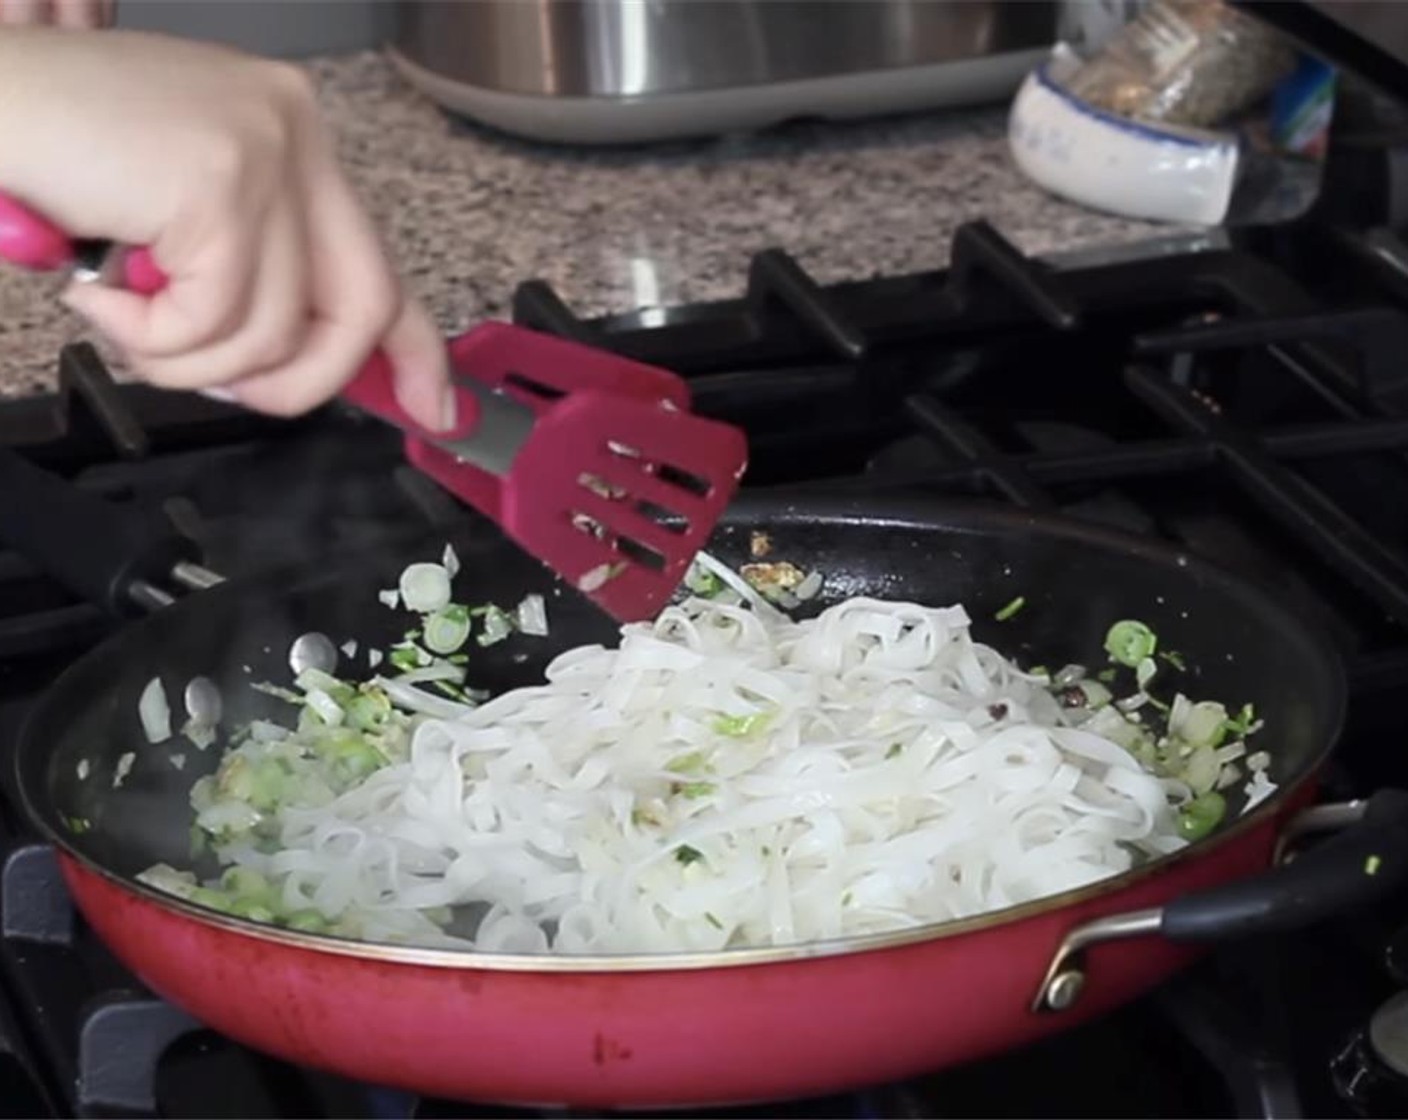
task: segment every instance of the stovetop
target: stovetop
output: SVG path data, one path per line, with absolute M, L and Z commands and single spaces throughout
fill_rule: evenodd
M 676 370 L 690 378 L 698 410 L 747 427 L 753 456 L 745 487 L 976 495 L 1152 534 L 1254 576 L 1323 624 L 1348 661 L 1352 692 L 1349 726 L 1327 777 L 1326 796 L 1350 797 L 1408 779 L 1397 697 L 1408 685 L 1408 252 L 1394 237 L 1309 224 L 1051 262 L 1028 260 L 980 222 L 958 232 L 949 269 L 820 287 L 782 250 L 754 257 L 742 296 L 730 301 L 583 321 L 546 284 L 524 283 L 512 301 L 515 320 Z M 1365 1036 L 1373 1013 L 1408 983 L 1408 899 L 1301 933 L 1221 949 L 1147 998 L 1092 1024 L 988 1061 L 842 1097 L 706 1114 L 826 1116 L 1345 1116 L 1401 1113 L 1408 1096 Z M 232 578 L 291 564 L 334 564 L 350 553 L 471 515 L 405 465 L 392 432 L 334 406 L 296 422 L 271 422 L 207 400 L 115 384 L 92 349 L 74 346 L 61 356 L 58 396 L 0 405 L 0 440 L 108 499 L 161 513 L 201 544 L 207 565 Z M 429 1117 L 506 1114 L 493 1106 L 425 1101 L 278 1063 L 220 1038 L 142 990 L 75 918 L 47 850 L 0 797 L 0 1115 Z M 69 596 L 16 554 L 0 552 L 0 754 L 30 703 L 57 670 L 121 625 Z

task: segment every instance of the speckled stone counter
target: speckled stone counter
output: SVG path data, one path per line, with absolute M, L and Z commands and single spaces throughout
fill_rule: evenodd
M 786 248 L 822 281 L 941 267 L 955 226 L 983 216 L 1028 253 L 1157 236 L 1156 227 L 1101 216 L 1052 199 L 1025 181 L 1007 157 L 1001 108 L 858 123 L 790 126 L 772 134 L 607 151 L 557 149 L 525 143 L 453 121 L 408 86 L 379 54 L 363 54 L 312 63 L 351 173 L 406 275 L 448 333 L 482 318 L 503 316 L 514 285 L 525 279 L 546 278 L 579 312 L 597 313 L 739 294 L 750 254 L 771 245 Z M 59 346 L 83 334 L 80 324 L 53 300 L 54 283 L 5 271 L 0 272 L 0 395 L 29 394 L 49 388 Z

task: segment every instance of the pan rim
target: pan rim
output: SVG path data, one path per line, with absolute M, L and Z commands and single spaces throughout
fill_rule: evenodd
M 896 490 L 883 495 L 821 494 L 775 489 L 740 494 L 719 524 L 722 530 L 731 522 L 766 519 L 769 524 L 865 519 L 868 524 L 928 531 L 942 525 L 969 532 L 1024 532 L 1075 541 L 1165 567 L 1178 567 L 1187 577 L 1230 590 L 1300 633 L 1308 657 L 1315 659 L 1328 690 L 1324 734 L 1318 751 L 1253 810 L 1206 838 L 1097 882 L 995 911 L 895 931 L 763 947 L 744 947 L 714 951 L 613 954 L 516 954 L 408 946 L 295 931 L 209 910 L 114 871 L 72 844 L 55 822 L 57 811 L 39 805 L 22 760 L 33 752 L 34 725 L 42 721 L 65 682 L 144 626 L 197 607 L 206 596 L 239 595 L 287 583 L 292 571 L 302 586 L 329 577 L 300 567 L 232 581 L 192 596 L 116 632 L 67 667 L 26 714 L 13 755 L 15 787 L 29 823 L 63 858 L 143 901 L 213 929 L 318 953 L 454 971 L 571 974 L 663 973 L 790 963 L 917 946 L 1073 909 L 1102 896 L 1112 896 L 1194 859 L 1201 859 L 1279 816 L 1321 769 L 1340 741 L 1347 703 L 1347 674 L 1327 634 L 1317 622 L 1296 616 L 1252 580 L 1164 541 L 1089 523 L 1060 514 L 1037 513 L 996 502 Z M 393 541 L 392 547 L 411 546 L 417 541 L 442 543 L 449 528 Z M 357 570 L 356 560 L 331 578 L 341 578 Z

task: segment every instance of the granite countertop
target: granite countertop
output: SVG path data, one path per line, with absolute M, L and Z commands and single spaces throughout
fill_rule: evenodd
M 526 143 L 452 120 L 401 80 L 382 55 L 369 53 L 310 62 L 351 175 L 382 229 L 405 275 L 449 333 L 485 318 L 505 316 L 512 291 L 521 280 L 544 278 L 580 313 L 594 314 L 738 295 L 751 253 L 774 245 L 788 250 L 822 282 L 943 266 L 955 227 L 983 216 L 1023 250 L 1033 253 L 1155 237 L 1159 228 L 1096 214 L 1053 199 L 1025 181 L 1007 157 L 1004 109 L 937 113 L 868 122 L 794 125 L 770 134 L 607 151 L 556 148 Z M 28 395 L 51 387 L 58 348 L 84 334 L 79 323 L 54 300 L 52 281 L 0 271 L 0 395 Z

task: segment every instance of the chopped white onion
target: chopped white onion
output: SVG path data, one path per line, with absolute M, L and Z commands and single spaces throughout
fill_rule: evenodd
M 138 711 L 144 734 L 148 741 L 154 744 L 171 738 L 171 712 L 160 677 L 153 677 L 144 688 L 139 698 Z
M 112 780 L 112 787 L 116 789 L 121 787 L 134 765 L 136 758 L 135 753 L 127 752 L 119 756 L 116 764 Z
M 457 575 L 461 569 L 459 558 L 452 545 L 447 543 L 445 547 L 442 560 L 442 564 L 451 580 Z
M 1246 783 L 1244 790 L 1246 797 L 1246 803 L 1242 811 L 1243 815 L 1250 811 L 1278 790 L 1278 785 L 1270 780 L 1265 769 L 1257 769 L 1252 771 L 1250 780 Z
M 378 596 L 379 601 L 388 608 L 392 610 L 398 609 L 400 602 L 400 594 L 398 590 L 393 589 L 379 591 Z
M 85 758 L 79 760 L 76 766 L 76 773 L 77 777 L 80 781 L 88 779 L 91 768 L 89 760 Z
M 549 632 L 545 601 L 541 594 L 528 594 L 519 604 L 517 610 L 517 627 L 522 633 L 532 636 L 547 636 Z
M 358 649 L 358 642 L 354 639 L 350 639 L 344 642 L 340 648 L 343 654 L 350 659 L 355 657 Z

